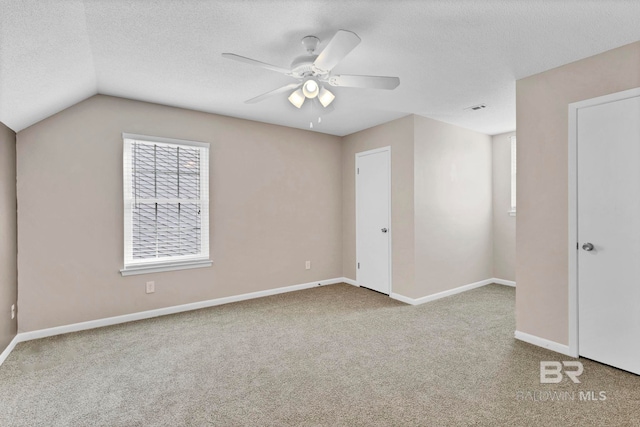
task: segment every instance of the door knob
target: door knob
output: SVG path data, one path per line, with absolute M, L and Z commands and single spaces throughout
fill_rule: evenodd
M 384 233 L 387 233 L 388 229 L 387 228 L 383 228 L 380 230 Z
M 582 245 L 582 249 L 586 251 L 592 251 L 594 249 L 594 245 L 591 243 L 586 243 Z

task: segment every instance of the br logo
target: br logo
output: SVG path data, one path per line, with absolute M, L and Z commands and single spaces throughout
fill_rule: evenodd
M 540 383 L 560 383 L 563 378 L 563 366 L 564 368 L 564 374 L 575 383 L 580 383 L 579 376 L 584 372 L 583 363 L 576 361 L 565 361 L 561 362 L 553 361 L 540 361 Z

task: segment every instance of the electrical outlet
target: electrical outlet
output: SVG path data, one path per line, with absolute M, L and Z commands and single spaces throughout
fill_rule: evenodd
M 11 307 L 11 319 L 15 319 L 15 304 L 12 304 Z
M 307 261 L 306 260 L 305 265 L 306 270 L 310 270 L 311 268 L 311 261 Z
M 150 282 L 146 282 L 146 292 L 147 294 L 156 292 L 155 291 L 155 282 L 153 281 L 148 281 Z

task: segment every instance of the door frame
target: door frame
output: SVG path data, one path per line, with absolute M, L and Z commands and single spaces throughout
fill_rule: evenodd
M 379 148 L 356 153 L 355 154 L 354 178 L 355 192 L 355 240 L 356 258 L 355 262 L 356 276 L 356 282 L 359 287 L 359 270 L 357 265 L 359 257 L 358 254 L 358 214 L 359 210 L 358 201 L 358 164 L 359 158 L 365 156 L 382 152 L 388 152 L 388 180 L 389 184 L 388 199 L 389 210 L 388 215 L 389 219 L 388 232 L 389 237 L 388 242 L 389 289 L 389 295 L 391 295 L 393 287 L 392 276 L 393 265 L 392 262 L 392 238 L 393 234 L 392 217 L 392 192 L 391 149 L 391 145 Z
M 580 109 L 640 96 L 640 88 L 635 88 L 569 104 L 568 109 L 569 126 L 568 131 L 568 259 L 568 306 L 569 314 L 568 323 L 569 355 L 573 357 L 579 357 L 579 331 L 578 290 L 578 203 L 577 196 L 578 174 L 577 154 L 578 146 L 577 134 L 578 114 Z

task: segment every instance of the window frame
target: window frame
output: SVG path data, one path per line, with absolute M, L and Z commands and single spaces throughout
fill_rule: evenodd
M 126 133 L 122 133 L 123 145 L 123 185 L 124 217 L 124 267 L 119 271 L 123 276 L 186 269 L 208 267 L 212 265 L 209 250 L 209 153 L 210 143 L 159 137 Z M 200 163 L 199 167 L 200 183 L 200 194 L 198 199 L 144 199 L 147 203 L 192 203 L 197 202 L 201 203 L 200 220 L 200 242 L 201 250 L 198 254 L 134 260 L 133 255 L 133 209 L 134 201 L 132 189 L 133 165 L 132 147 L 133 143 L 138 143 L 158 146 L 200 148 Z
M 512 135 L 509 139 L 510 139 L 510 209 L 507 213 L 511 216 L 516 216 L 517 200 L 517 144 L 516 135 Z

